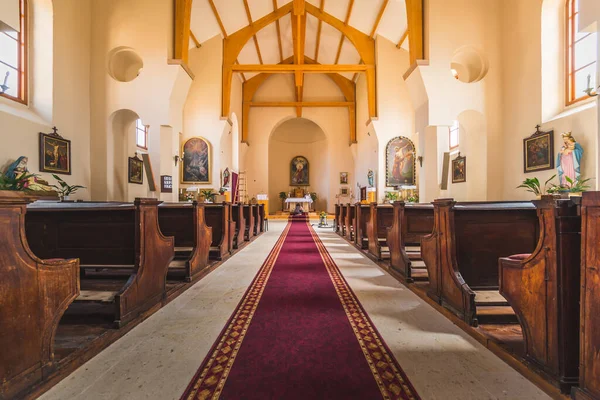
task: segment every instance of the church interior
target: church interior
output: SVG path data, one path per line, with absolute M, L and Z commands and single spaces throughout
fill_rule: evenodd
M 600 38 L 600 0 L 0 0 L 0 399 L 600 399 L 600 158 Z

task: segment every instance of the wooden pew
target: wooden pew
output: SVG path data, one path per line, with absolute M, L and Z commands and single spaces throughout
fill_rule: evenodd
M 340 208 L 339 223 L 340 228 L 337 232 L 342 236 L 346 237 L 346 227 L 345 223 L 347 210 L 347 205 L 343 204 L 340 204 Z
M 29 247 L 25 233 L 25 223 L 26 205 L 35 199 L 18 192 L 0 191 L 0 354 L 0 399 L 22 398 L 20 394 L 35 384 L 41 382 L 54 368 L 54 337 L 60 320 L 67 307 L 79 296 L 79 261 L 75 259 L 67 260 L 60 259 L 44 260 L 38 258 Z
M 355 239 L 354 241 L 356 246 L 361 249 L 368 249 L 367 224 L 370 218 L 370 206 L 365 204 L 357 203 L 355 210 L 356 214 L 355 219 L 355 225 L 354 229 L 355 235 Z
M 108 271 L 112 274 L 121 271 L 125 273 L 120 280 L 108 282 L 102 279 L 82 279 L 81 284 L 82 292 L 75 302 L 84 303 L 100 303 L 112 306 L 116 326 L 121 327 L 144 312 L 162 303 L 166 293 L 166 276 L 170 264 L 174 257 L 174 238 L 165 237 L 160 230 L 158 220 L 158 201 L 154 199 L 138 199 L 133 203 L 34 203 L 29 205 L 25 221 L 27 239 L 34 253 L 46 258 L 79 258 L 85 277 L 88 271 Z
M 539 226 L 535 207 L 531 202 L 457 203 L 451 199 L 440 199 L 433 202 L 434 210 L 434 226 L 432 234 L 422 238 L 421 243 L 422 256 L 427 267 L 430 284 L 427 292 L 430 297 L 468 323 L 476 327 L 478 323 L 516 323 L 516 317 L 506 301 L 499 293 L 498 259 L 503 256 L 533 252 L 537 244 Z
M 253 230 L 254 236 L 258 236 L 260 233 L 260 227 L 261 223 L 260 212 L 259 207 L 260 209 L 260 205 L 256 204 L 253 204 L 252 207 L 253 210 L 254 224 Z
M 335 204 L 334 207 L 334 217 L 335 225 L 334 229 L 336 233 L 339 232 L 340 226 L 341 226 L 340 219 L 340 206 L 339 204 Z
M 580 304 L 580 322 L 579 383 L 579 387 L 573 389 L 572 393 L 574 398 L 578 400 L 600 399 L 600 362 L 597 357 L 600 347 L 600 314 L 598 310 L 600 299 L 599 261 L 600 257 L 600 192 L 584 192 L 581 207 L 582 228 L 581 237 L 581 281 Z
M 206 225 L 204 204 L 194 203 L 163 203 L 159 205 L 159 223 L 161 232 L 165 235 L 174 237 L 175 251 L 175 259 L 171 262 L 169 272 L 183 269 L 185 280 L 191 282 L 196 275 L 209 265 L 209 252 L 212 239 L 212 229 Z
M 393 207 L 389 204 L 378 205 L 377 203 L 372 203 L 369 205 L 370 211 L 367 227 L 368 247 L 368 253 L 378 260 L 389 259 L 389 249 L 387 243 L 387 229 L 392 226 L 393 218 Z
M 402 201 L 396 201 L 392 204 L 393 210 L 393 215 L 392 224 L 387 230 L 387 242 L 390 254 L 390 266 L 393 272 L 398 273 L 400 278 L 408 283 L 414 282 L 416 280 L 427 280 L 427 273 L 424 262 L 421 259 L 421 255 L 420 244 L 421 238 L 431 233 L 433 229 L 433 206 L 430 204 L 406 204 Z
M 540 237 L 533 253 L 516 255 L 499 260 L 499 281 L 500 293 L 504 296 L 515 311 L 521 325 L 525 341 L 525 358 L 531 363 L 547 373 L 563 392 L 568 392 L 578 381 L 579 320 L 580 246 L 581 219 L 578 206 L 570 200 L 556 200 L 549 196 L 545 197 L 540 201 L 535 201 L 540 227 Z
M 236 225 L 234 233 L 233 248 L 238 249 L 242 244 L 245 240 L 245 220 L 243 212 L 243 204 L 232 204 L 232 218 Z
M 245 240 L 250 241 L 254 236 L 254 228 L 255 224 L 254 217 L 254 205 L 250 204 L 244 204 L 243 209 L 244 216 L 245 220 Z
M 206 224 L 212 228 L 212 241 L 208 258 L 221 261 L 233 251 L 233 243 L 235 228 L 235 223 L 231 218 L 231 204 L 224 202 L 220 204 L 205 204 L 205 210 Z
M 259 232 L 262 233 L 264 232 L 265 226 L 266 215 L 265 212 L 265 206 L 264 204 L 260 204 L 258 205 L 259 209 L 259 215 L 260 219 L 259 228 Z
M 356 212 L 355 205 L 353 204 L 348 204 L 346 205 L 345 226 L 345 236 L 348 240 L 353 241 L 354 237 L 354 220 Z

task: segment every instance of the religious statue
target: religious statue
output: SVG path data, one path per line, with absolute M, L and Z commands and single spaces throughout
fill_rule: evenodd
M 374 171 L 370 169 L 369 168 L 367 176 L 368 182 L 369 187 L 374 187 Z
M 30 175 L 27 167 L 28 157 L 22 156 L 15 161 L 9 165 L 5 173 L 5 176 L 11 179 L 16 179 L 22 176 Z M 55 189 L 49 186 L 47 182 L 34 176 L 31 176 L 26 179 L 27 182 L 24 183 L 23 187 L 31 191 L 44 192 L 51 192 Z
M 223 173 L 223 187 L 227 187 L 229 186 L 230 176 L 230 172 L 228 168 L 227 167 Z
M 569 177 L 573 182 L 578 180 L 581 174 L 580 168 L 582 155 L 583 155 L 583 149 L 579 143 L 577 143 L 570 132 L 566 132 L 561 134 L 564 143 L 557 157 L 557 166 L 560 184 L 565 185 L 568 183 L 564 177 Z

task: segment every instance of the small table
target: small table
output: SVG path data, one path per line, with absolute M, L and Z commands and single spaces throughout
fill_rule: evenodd
M 297 203 L 300 203 L 304 211 L 308 213 L 310 210 L 310 206 L 313 202 L 314 201 L 310 198 L 288 198 L 284 201 L 288 206 L 288 211 L 293 212 Z

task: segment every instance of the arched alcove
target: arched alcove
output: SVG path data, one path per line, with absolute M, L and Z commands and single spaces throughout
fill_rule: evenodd
M 147 184 L 145 174 L 143 185 L 128 183 L 128 158 L 135 156 L 136 150 L 139 154 L 141 151 L 136 148 L 135 137 L 135 126 L 136 120 L 140 118 L 136 112 L 128 109 L 122 109 L 115 112 L 110 116 L 107 135 L 107 153 L 105 166 L 107 179 L 107 188 L 106 199 L 113 201 L 132 201 L 137 197 L 148 197 Z
M 290 118 L 276 125 L 269 138 L 268 149 L 268 167 L 269 185 L 268 192 L 270 200 L 269 212 L 275 212 L 281 210 L 281 202 L 278 194 L 283 191 L 287 193 L 290 189 L 290 161 L 297 156 L 303 156 L 309 161 L 309 178 L 308 191 L 317 193 L 318 197 L 315 206 L 315 210 L 326 210 L 331 178 L 329 172 L 328 142 L 326 134 L 320 126 L 307 118 Z

